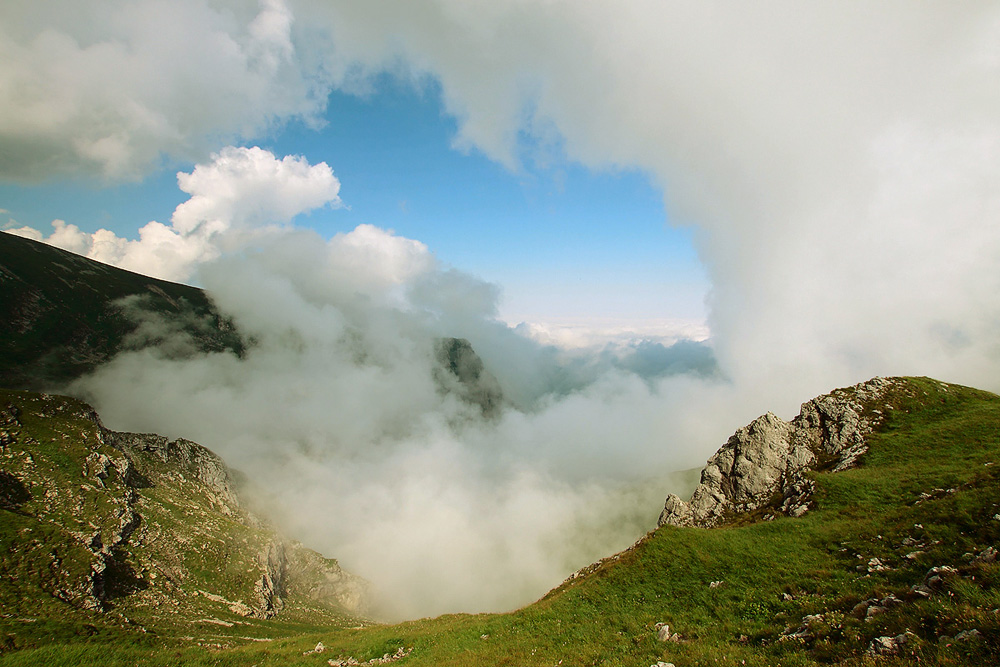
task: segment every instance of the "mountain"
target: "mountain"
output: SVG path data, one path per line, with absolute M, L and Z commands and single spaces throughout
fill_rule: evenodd
M 927 378 L 878 378 L 809 400 L 791 422 L 769 413 L 737 431 L 710 459 L 690 500 L 668 495 L 657 528 L 628 549 L 580 570 L 534 604 L 507 614 L 453 615 L 389 626 L 363 621 L 366 584 L 320 555 L 283 538 L 241 502 L 241 482 L 214 454 L 194 443 L 147 434 L 116 433 L 104 428 L 91 408 L 74 399 L 20 391 L 0 393 L 0 665 L 377 665 L 713 665 L 996 665 L 1000 660 L 1000 396 Z M 155 331 L 185 331 L 191 344 L 171 353 L 196 354 L 200 349 L 252 354 L 252 348 L 199 290 L 144 278 L 8 235 L 0 238 L 0 385 L 38 387 L 71 380 L 124 349 L 158 344 Z M 443 339 L 437 344 L 438 384 L 494 416 L 503 396 L 467 340 Z
M 107 265 L 39 242 L 0 232 L 0 349 L 0 388 L 47 390 L 62 387 L 124 351 L 156 346 L 160 352 L 179 357 L 226 350 L 238 356 L 244 355 L 254 344 L 240 333 L 232 320 L 220 313 L 207 292 L 197 288 L 148 277 Z M 480 408 L 485 417 L 497 417 L 504 404 L 503 392 L 494 376 L 488 372 L 468 340 L 448 337 L 436 340 L 434 379 L 440 391 L 449 392 Z
M 675 500 L 662 525 L 628 549 L 581 570 L 534 604 L 507 614 L 453 615 L 395 625 L 280 625 L 297 598 L 290 593 L 282 612 L 270 619 L 238 616 L 225 600 L 263 611 L 254 583 L 265 581 L 261 539 L 244 562 L 259 569 L 242 580 L 240 569 L 198 568 L 186 565 L 190 577 L 219 578 L 217 588 L 183 598 L 198 619 L 177 624 L 137 603 L 142 594 L 111 587 L 104 612 L 72 602 L 87 599 L 86 590 L 53 583 L 45 590 L 67 590 L 69 602 L 53 594 L 5 593 L 3 623 L 9 647 L 30 646 L 0 655 L 0 664 L 207 665 L 484 665 L 865 665 L 995 665 L 1000 655 L 1000 464 L 1000 396 L 926 378 L 886 378 L 838 390 L 805 403 L 799 416 L 789 423 L 767 414 L 735 433 L 705 467 L 702 485 L 721 494 L 707 521 L 692 519 Z M 52 579 L 69 552 L 93 554 L 77 537 L 64 537 L 62 552 L 49 545 L 23 547 L 21 571 L 4 570 L 3 587 Z M 46 487 L 32 487 L 30 496 L 5 476 L 3 521 L 23 522 L 53 501 Z M 91 443 L 95 423 L 81 404 L 38 396 L 34 414 L 57 412 L 46 401 L 57 401 Z M 125 514 L 103 511 L 102 539 L 114 543 Z M 72 441 L 73 430 L 34 435 L 40 449 Z M 145 577 L 150 589 L 159 585 L 136 562 L 124 582 Z M 203 493 L 208 504 L 225 505 L 225 485 Z M 127 615 L 112 632 L 92 619 Z M 74 465 L 51 463 L 79 475 L 78 462 L 86 447 L 82 443 Z M 199 533 L 197 548 L 211 548 L 216 542 Z M 785 488 L 808 488 L 786 503 Z M 33 531 L 55 534 L 43 517 Z M 187 593 L 196 586 L 191 579 L 175 584 Z M 67 609 L 88 622 L 64 620 Z M 85 537 L 90 527 L 69 529 Z
M 228 350 L 241 355 L 245 344 L 229 320 L 221 315 L 203 290 L 152 278 L 106 265 L 45 244 L 6 233 L 0 233 L 0 340 L 0 387 L 39 389 L 60 386 L 88 372 L 124 349 L 136 349 L 160 343 L 166 332 L 186 334 L 190 349 L 173 349 L 173 354 Z
M 147 434 L 121 433 L 105 429 L 91 406 L 70 398 L 29 392 L 0 390 L 0 569 L 2 573 L 0 633 L 8 649 L 38 643 L 48 637 L 119 630 L 190 635 L 219 643 L 221 636 L 273 632 L 272 619 L 285 625 L 352 624 L 365 610 L 367 583 L 341 569 L 336 562 L 286 539 L 241 504 L 238 481 L 217 455 L 195 443 Z
M 482 415 L 487 418 L 496 418 L 500 413 L 504 404 L 504 396 L 498 381 L 486 368 L 468 340 L 461 338 L 443 338 L 436 341 L 435 355 L 438 365 L 434 370 L 434 379 L 441 390 L 453 393 L 469 403 L 480 407 Z

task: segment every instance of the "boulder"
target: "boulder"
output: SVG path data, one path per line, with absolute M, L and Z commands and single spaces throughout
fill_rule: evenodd
M 894 386 L 894 379 L 875 378 L 870 381 L 816 398 L 802 405 L 799 415 L 789 423 L 769 412 L 737 431 L 708 461 L 702 472 L 700 483 L 687 503 L 673 493 L 667 497 L 657 525 L 710 527 L 720 524 L 731 516 L 754 511 L 768 505 L 777 493 L 782 497 L 778 510 L 792 517 L 803 516 L 809 508 L 815 484 L 805 475 L 809 471 L 828 467 L 837 472 L 854 466 L 866 449 L 865 438 L 882 419 L 882 411 L 870 409 Z

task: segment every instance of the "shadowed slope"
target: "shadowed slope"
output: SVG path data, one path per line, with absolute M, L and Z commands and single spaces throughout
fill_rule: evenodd
M 184 333 L 188 349 L 173 348 L 175 354 L 228 349 L 239 355 L 245 346 L 229 321 L 222 317 L 202 290 L 125 271 L 39 242 L 0 232 L 0 342 L 0 386 L 12 388 L 42 388 L 60 386 L 92 370 L 124 349 L 135 349 L 158 343 L 169 333 Z

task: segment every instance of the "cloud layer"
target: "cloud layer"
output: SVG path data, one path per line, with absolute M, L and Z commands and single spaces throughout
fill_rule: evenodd
M 608 349 L 604 355 L 542 346 L 495 320 L 497 288 L 439 264 L 425 245 L 374 227 L 363 226 L 325 241 L 313 232 L 285 228 L 270 233 L 266 242 L 199 264 L 199 276 L 217 304 L 252 342 L 243 359 L 228 353 L 177 355 L 175 350 L 191 350 L 169 326 L 157 332 L 157 318 L 144 319 L 144 336 L 165 341 L 161 347 L 123 354 L 69 389 L 93 401 L 111 427 L 189 437 L 210 446 L 254 481 L 249 496 L 290 533 L 376 583 L 381 614 L 398 618 L 457 611 L 513 608 L 554 586 L 572 571 L 629 544 L 654 525 L 657 507 L 667 488 L 681 489 L 668 473 L 698 463 L 667 440 L 671 432 L 679 442 L 704 428 L 676 411 L 670 398 L 706 392 L 716 367 L 708 347 L 694 342 Z M 466 335 L 498 376 L 507 400 L 500 416 L 488 417 L 435 379 L 443 371 L 434 351 L 441 336 Z
M 1000 252 L 1000 88 L 1000 12 L 992 3 L 966 2 L 944 6 L 883 2 L 848 8 L 837 2 L 696 3 L 659 2 L 597 3 L 494 3 L 444 0 L 390 11 L 387 3 L 302 3 L 326 18 L 341 57 L 376 69 L 400 60 L 416 75 L 439 79 L 447 106 L 459 121 L 458 145 L 476 147 L 511 165 L 524 156 L 523 133 L 560 146 L 570 158 L 595 166 L 620 165 L 643 167 L 661 184 L 672 220 L 698 225 L 698 248 L 712 280 L 711 323 L 715 344 L 728 372 L 749 382 L 774 383 L 802 380 L 793 391 L 817 390 L 877 373 L 922 373 L 997 388 L 998 256 Z

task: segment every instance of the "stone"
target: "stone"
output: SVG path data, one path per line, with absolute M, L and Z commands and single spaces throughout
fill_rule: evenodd
M 654 626 L 657 631 L 657 637 L 658 641 L 663 642 L 671 641 L 672 642 L 681 642 L 683 637 L 678 633 L 671 633 L 669 625 L 664 623 L 658 623 Z
M 867 570 L 869 573 L 874 572 L 879 572 L 884 571 L 889 569 L 879 558 L 873 557 L 868 561 L 867 566 Z
M 319 653 L 323 653 L 326 649 L 324 644 L 322 642 L 318 642 L 314 649 L 304 652 L 302 656 L 306 656 Z
M 869 620 L 876 616 L 884 613 L 887 611 L 886 607 L 879 605 L 871 605 L 867 607 L 865 614 L 865 619 Z
M 937 566 L 930 569 L 925 577 L 925 585 L 932 589 L 937 589 L 942 587 L 946 578 L 957 573 L 957 570 L 953 567 L 945 565 L 946 566 Z
M 881 656 L 890 656 L 896 654 L 909 643 L 913 633 L 906 632 L 895 636 L 883 636 L 877 637 L 870 642 L 868 649 L 869 654 Z
M 822 465 L 837 471 L 852 467 L 867 450 L 865 438 L 884 417 L 866 408 L 880 399 L 892 388 L 894 380 L 875 378 L 848 389 L 818 397 L 802 405 L 799 415 L 789 423 L 769 412 L 737 431 L 708 461 L 702 472 L 699 485 L 687 502 L 673 494 L 667 496 L 657 525 L 710 527 L 720 524 L 732 515 L 751 512 L 765 507 L 775 494 L 781 493 L 780 512 L 797 518 L 808 511 L 815 486 L 805 473 Z
M 958 634 L 954 637 L 954 641 L 959 642 L 965 641 L 969 641 L 981 638 L 982 635 L 978 629 L 971 629 L 969 630 L 963 631 Z
M 996 549 L 992 546 L 987 548 L 974 557 L 973 562 L 980 563 L 994 563 L 997 559 L 998 554 Z

